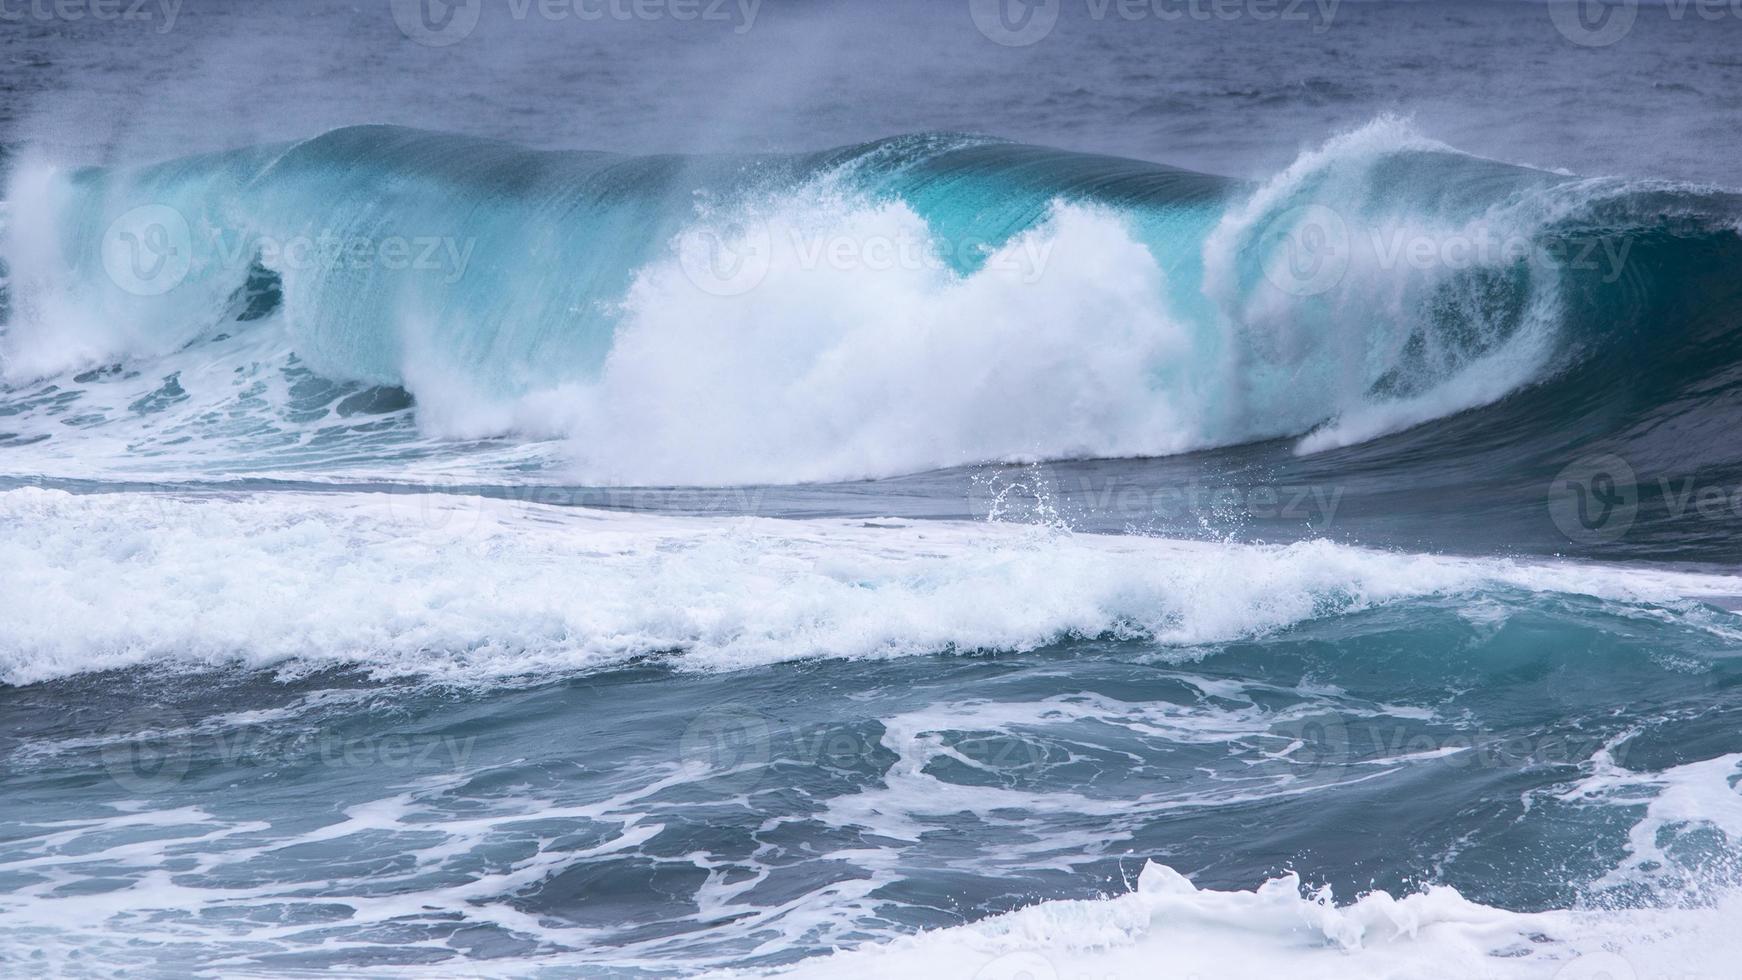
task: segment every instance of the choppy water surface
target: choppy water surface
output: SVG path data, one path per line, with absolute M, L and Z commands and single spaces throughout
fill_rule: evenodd
M 1742 205 L 1734 178 L 1738 20 L 1648 7 L 1610 44 L 1542 5 L 1346 4 L 1273 21 L 1099 17 L 1071 4 L 1035 44 L 997 44 L 969 8 L 731 7 L 727 19 L 527 19 L 490 4 L 451 45 L 396 27 L 393 4 L 331 8 L 186 3 L 173 24 L 21 17 L 3 23 L 6 168 L 0 382 L 0 960 L 9 976 L 267 976 L 318 970 L 410 976 L 1405 976 L 1722 977 L 1731 972 L 1742 819 L 1736 560 Z

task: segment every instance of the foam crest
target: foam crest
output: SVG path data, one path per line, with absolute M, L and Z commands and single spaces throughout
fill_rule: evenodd
M 1717 976 L 1727 969 L 1726 921 L 1740 908 L 1734 899 L 1722 907 L 1680 911 L 1519 913 L 1481 905 L 1444 886 L 1397 898 L 1380 891 L 1339 906 L 1327 890 L 1304 895 L 1300 879 L 1290 874 L 1246 891 L 1202 890 L 1165 864 L 1148 863 L 1132 893 L 1100 901 L 1053 901 L 969 925 L 807 962 L 781 974 L 792 977 L 870 978 L 891 976 L 1061 979 L 1066 977 L 1215 976 L 1251 980 L 1279 976 L 1335 980 L 1351 976 L 1393 978 L 1487 978 Z
M 496 502 L 460 496 L 275 494 L 183 498 L 156 494 L 81 495 L 23 488 L 0 494 L 0 585 L 12 610 L 0 625 L 0 679 L 19 685 L 91 671 L 153 665 L 190 669 L 277 665 L 292 671 L 355 663 L 381 676 L 420 676 L 465 685 L 576 671 L 658 654 L 692 670 L 742 668 L 807 657 L 879 658 L 953 651 L 1023 651 L 1073 636 L 1141 639 L 1202 656 L 1200 647 L 1412 597 L 1512 590 L 1594 595 L 1650 615 L 1701 608 L 1683 596 L 1735 594 L 1736 582 L 1728 577 L 1376 552 L 1318 541 L 1280 547 L 1063 533 L 1043 528 L 947 522 L 872 527 L 856 522 L 656 517 Z
M 975 270 L 962 274 L 926 257 L 931 231 L 905 204 L 841 203 L 784 209 L 766 222 L 767 272 L 753 288 L 732 296 L 700 289 L 677 256 L 643 270 L 628 295 L 615 343 L 599 378 L 521 399 L 514 414 L 525 430 L 566 435 L 578 473 L 586 478 L 688 484 L 835 480 L 909 472 L 995 459 L 1160 455 L 1201 444 L 1201 395 L 1193 385 L 1197 355 L 1189 333 L 1166 311 L 1166 274 L 1118 216 L 1102 210 L 1061 205 L 1046 223 L 991 252 Z M 413 382 L 421 403 L 442 418 L 448 385 Z M 903 260 L 900 242 L 920 245 Z M 886 244 L 890 260 L 873 257 Z
M 1553 361 L 1566 313 L 1558 288 L 1557 270 L 1535 262 L 1547 221 L 1534 187 L 1544 177 L 1472 158 L 1418 134 L 1406 120 L 1385 116 L 1306 153 L 1226 213 L 1204 242 L 1204 290 L 1224 320 L 1229 341 L 1223 384 L 1238 395 L 1243 439 L 1309 434 L 1298 445 L 1303 453 L 1357 443 L 1486 404 L 1539 379 Z

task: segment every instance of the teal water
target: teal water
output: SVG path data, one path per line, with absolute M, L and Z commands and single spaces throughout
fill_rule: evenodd
M 601 23 L 583 38 L 491 8 L 474 38 L 442 55 L 396 31 L 388 11 L 197 5 L 160 41 L 91 24 L 8 23 L 0 399 L 0 789 L 0 963 L 8 976 L 453 976 L 887 975 L 878 950 L 915 950 L 937 976 L 1122 976 L 1096 957 L 1134 950 L 1162 972 L 1226 947 L 1229 976 L 1725 976 L 1742 837 L 1737 682 L 1742 201 L 1732 180 L 1736 20 L 1691 22 L 1651 7 L 1616 46 L 1576 46 L 1535 6 L 1350 5 L 1329 25 L 1094 20 L 1075 7 L 1032 49 L 992 45 L 962 12 L 766 9 L 755 28 Z M 1155 892 L 1155 864 L 1183 873 L 1200 892 Z

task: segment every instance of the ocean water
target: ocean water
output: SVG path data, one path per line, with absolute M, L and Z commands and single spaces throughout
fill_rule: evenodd
M 15 5 L 0 11 L 0 262 L 0 972 L 6 976 L 933 977 L 984 980 L 1164 977 L 1734 977 L 1742 899 L 1742 333 L 1742 9 L 1732 5 L 1322 4 L 279 3 L 151 0 L 136 7 Z

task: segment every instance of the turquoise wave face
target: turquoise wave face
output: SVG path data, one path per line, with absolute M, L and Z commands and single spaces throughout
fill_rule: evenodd
M 64 417 L 153 458 L 165 444 L 224 443 L 188 468 L 260 473 L 259 451 L 318 439 L 364 462 L 390 445 L 520 444 L 490 465 L 557 470 L 570 479 L 689 484 L 827 481 L 1001 460 L 1155 456 L 1290 437 L 1300 453 L 1332 451 L 1546 389 L 1559 401 L 1602 403 L 1617 425 L 1652 407 L 1616 401 L 1673 398 L 1692 343 L 1735 322 L 1739 257 L 1736 196 L 1688 186 L 1574 178 L 1470 158 L 1385 118 L 1304 155 L 1276 178 L 1252 185 L 1149 163 L 959 136 L 907 136 L 807 155 L 680 157 L 537 151 L 465 137 L 380 126 L 338 130 L 310 140 L 131 168 L 61 171 L 24 159 L 12 177 L 6 239 L 8 318 L 0 343 L 12 444 L 66 442 Z
M 409 320 L 430 333 L 419 339 L 499 391 L 590 376 L 610 349 L 615 314 L 637 270 L 670 252 L 673 238 L 698 223 L 730 249 L 734 235 L 792 197 L 814 188 L 811 204 L 907 201 L 925 221 L 923 247 L 949 271 L 971 274 L 994 248 L 1041 223 L 1060 197 L 1153 210 L 1163 219 L 1223 192 L 1227 182 L 1154 165 L 959 137 L 904 137 L 812 155 L 777 157 L 631 157 L 595 152 L 542 152 L 450 135 L 369 125 L 341 130 L 308 141 L 126 170 L 81 170 L 49 183 L 64 196 L 50 230 L 78 287 L 101 293 L 117 291 L 146 318 L 159 311 L 191 320 L 172 333 L 209 328 L 220 310 L 200 306 L 212 296 L 235 294 L 252 270 L 283 279 L 282 300 L 294 314 L 298 351 L 339 376 L 401 384 Z M 139 248 L 111 283 L 117 240 Z M 400 263 L 368 251 L 389 242 L 406 244 Z M 156 254 L 156 244 L 191 256 Z M 154 210 L 114 225 L 140 207 Z

